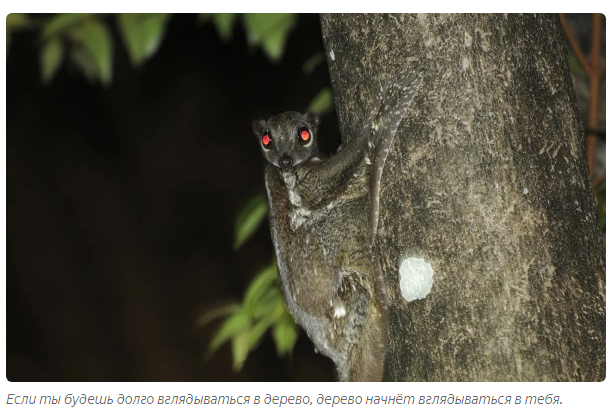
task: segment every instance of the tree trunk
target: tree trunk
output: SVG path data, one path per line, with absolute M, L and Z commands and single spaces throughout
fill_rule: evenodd
M 399 128 L 382 177 L 379 226 L 375 243 L 386 282 L 389 304 L 389 338 L 384 379 L 398 381 L 600 381 L 605 379 L 605 252 L 598 224 L 595 202 L 589 180 L 582 127 L 568 69 L 566 45 L 556 15 L 343 15 L 322 15 L 322 30 L 342 136 L 348 142 L 375 95 L 377 86 L 394 77 L 409 61 L 418 59 L 425 68 L 425 81 Z M 432 291 L 423 299 L 406 302 L 399 291 L 399 264 L 406 257 L 424 258 L 434 270 Z

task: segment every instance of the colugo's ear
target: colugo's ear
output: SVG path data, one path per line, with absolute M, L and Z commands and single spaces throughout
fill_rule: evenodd
M 320 123 L 320 118 L 316 113 L 312 112 L 311 112 L 306 115 L 307 122 L 311 125 L 312 130 L 316 130 Z
M 253 122 L 252 127 L 253 132 L 258 138 L 261 135 L 264 128 L 265 122 L 264 120 L 257 120 Z

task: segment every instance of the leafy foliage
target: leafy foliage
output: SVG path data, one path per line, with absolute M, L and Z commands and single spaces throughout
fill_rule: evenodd
M 257 348 L 267 330 L 272 329 L 272 335 L 279 357 L 292 353 L 298 334 L 298 328 L 285 308 L 279 285 L 279 278 L 274 259 L 270 264 L 257 274 L 248 286 L 241 304 L 231 304 L 207 313 L 202 316 L 199 325 L 203 326 L 215 318 L 224 316 L 224 320 L 210 342 L 208 356 L 210 356 L 226 342 L 231 341 L 233 361 L 233 371 L 241 370 L 249 352 Z
M 330 88 L 327 87 L 323 89 L 313 98 L 308 107 L 308 111 L 313 111 L 322 116 L 328 113 L 332 110 L 333 106 L 333 101 L 332 92 Z
M 244 294 L 242 303 L 229 304 L 203 314 L 198 323 L 202 327 L 220 316 L 225 318 L 210 342 L 208 353 L 209 357 L 225 343 L 230 341 L 231 345 L 234 371 L 239 371 L 244 364 L 249 352 L 257 348 L 266 332 L 270 329 L 279 357 L 291 354 L 298 336 L 298 328 L 291 316 L 286 311 L 280 287 L 276 261 L 273 259 L 270 264 L 257 273 L 248 286 Z M 267 201 L 265 195 L 261 194 L 256 196 L 241 209 L 237 217 L 235 225 L 235 250 L 251 238 L 263 221 L 268 211 Z
M 165 34 L 166 26 L 170 15 L 162 13 L 148 13 L 140 14 L 127 13 L 118 15 L 117 22 L 125 44 L 128 50 L 132 64 L 136 67 L 140 66 L 144 61 L 154 55 L 157 51 Z
M 11 36 L 15 31 L 35 29 L 40 31 L 41 47 L 39 55 L 41 80 L 45 83 L 51 82 L 66 58 L 92 83 L 98 82 L 107 86 L 112 82 L 113 40 L 105 15 L 81 13 L 64 13 L 34 20 L 27 15 L 14 13 L 7 16 L 6 22 L 7 48 L 10 43 Z M 297 18 L 293 13 L 261 14 L 208 13 L 199 15 L 198 22 L 213 22 L 221 39 L 227 41 L 231 39 L 235 21 L 241 21 L 246 33 L 248 43 L 252 46 L 261 48 L 270 61 L 277 61 L 282 57 L 288 35 L 295 25 Z M 117 25 L 133 66 L 139 67 L 157 52 L 164 38 L 171 14 L 155 13 L 136 14 L 126 13 L 115 15 Z
M 107 85 L 111 82 L 112 62 L 112 43 L 109 31 L 103 23 L 96 19 L 92 19 L 87 21 L 72 33 L 73 40 L 77 42 L 84 52 L 83 56 L 90 60 L 89 66 L 94 69 L 94 73 L 103 84 Z
M 278 356 L 281 357 L 292 352 L 298 336 L 297 326 L 288 312 L 284 311 L 284 314 L 280 318 L 278 322 L 276 322 L 273 328 L 273 336 Z
M 41 34 L 43 45 L 40 56 L 41 78 L 44 83 L 51 81 L 61 65 L 65 50 L 69 50 L 67 55 L 76 67 L 92 82 L 98 81 L 105 85 L 110 84 L 112 77 L 112 69 L 113 47 L 110 31 L 100 18 L 95 15 L 74 13 L 76 14 L 61 14 L 55 15 L 43 23 Z
M 232 38 L 232 31 L 236 17 L 236 14 L 232 13 L 205 13 L 199 15 L 199 22 L 205 22 L 211 19 L 215 26 L 221 39 L 226 42 Z
M 244 208 L 239 213 L 236 219 L 235 228 L 235 240 L 233 248 L 236 250 L 253 235 L 262 222 L 268 211 L 267 201 L 265 196 L 263 194 L 259 194 L 250 200 Z
M 66 14 L 58 14 L 54 16 L 43 26 L 42 33 L 43 38 L 46 38 L 55 35 L 59 34 L 76 26 L 89 17 L 89 14 L 77 13 L 68 13 Z
M 273 61 L 278 61 L 282 56 L 289 31 L 295 26 L 296 18 L 295 14 L 289 13 L 263 14 L 255 13 L 243 14 L 243 22 L 247 33 L 248 43 L 251 45 L 260 46 L 269 58 Z
M 275 62 L 280 60 L 283 54 L 287 38 L 289 33 L 294 27 L 296 23 L 296 15 L 292 13 L 263 14 L 259 13 L 249 13 L 240 15 L 241 21 L 245 30 L 249 45 L 256 47 L 260 47 L 270 60 Z M 239 15 L 230 13 L 219 13 L 217 14 L 207 13 L 199 15 L 199 22 L 205 22 L 212 21 L 215 26 L 220 37 L 223 41 L 227 41 L 231 39 L 233 26 L 236 19 Z
M 45 43 L 41 51 L 40 59 L 41 67 L 41 78 L 44 84 L 45 83 L 49 82 L 53 77 L 59 68 L 63 57 L 63 46 L 59 37 L 53 36 Z

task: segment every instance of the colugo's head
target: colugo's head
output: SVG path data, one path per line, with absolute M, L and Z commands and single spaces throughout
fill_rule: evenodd
M 273 165 L 282 169 L 288 169 L 299 166 L 318 154 L 316 134 L 320 119 L 315 113 L 303 114 L 290 111 L 272 117 L 267 121 L 262 120 L 253 122 L 253 130 L 258 139 L 264 157 Z

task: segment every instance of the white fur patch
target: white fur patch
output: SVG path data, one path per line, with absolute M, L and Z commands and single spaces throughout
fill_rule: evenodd
M 308 219 L 312 213 L 311 211 L 302 207 L 300 207 L 291 212 L 290 218 L 291 224 L 291 228 L 294 230 L 303 225 Z
M 295 206 L 300 207 L 302 204 L 302 199 L 298 193 L 295 189 L 297 180 L 296 174 L 291 173 L 287 172 L 283 172 L 282 175 L 288 191 L 289 195 L 290 202 Z

